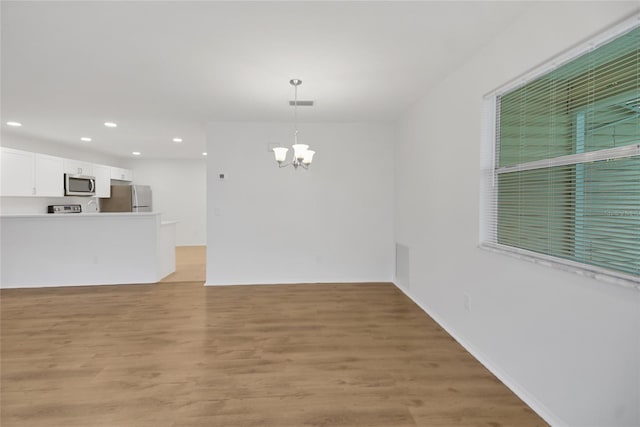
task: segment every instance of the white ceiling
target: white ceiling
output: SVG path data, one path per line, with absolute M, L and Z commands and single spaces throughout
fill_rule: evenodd
M 1 1 L 2 127 L 9 120 L 23 122 L 23 127 L 11 131 L 127 157 L 136 149 L 149 158 L 197 158 L 205 148 L 205 123 L 213 121 L 293 121 L 293 112 L 287 101 L 294 96 L 288 79 L 300 77 L 299 99 L 314 99 L 317 106 L 299 109 L 299 121 L 388 121 L 395 120 L 433 84 L 532 6 L 521 2 L 149 2 L 23 2 Z M 118 129 L 104 128 L 104 121 L 116 121 Z M 80 142 L 81 135 L 94 138 L 91 143 Z M 185 139 L 181 145 L 171 142 L 173 136 Z

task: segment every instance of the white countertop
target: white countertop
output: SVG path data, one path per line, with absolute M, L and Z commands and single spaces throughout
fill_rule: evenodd
M 58 214 L 6 214 L 0 215 L 0 218 L 73 218 L 96 217 L 128 217 L 151 216 L 161 215 L 161 212 L 92 212 L 88 213 L 80 213 Z

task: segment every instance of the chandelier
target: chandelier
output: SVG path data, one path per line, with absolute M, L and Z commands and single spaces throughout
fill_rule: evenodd
M 309 150 L 309 146 L 305 144 L 298 144 L 298 137 L 297 112 L 298 101 L 297 100 L 297 90 L 302 81 L 298 79 L 293 79 L 288 82 L 294 87 L 294 122 L 295 128 L 294 132 L 293 157 L 291 162 L 286 163 L 286 159 L 288 148 L 284 147 L 274 147 L 273 150 L 278 166 L 281 168 L 291 165 L 296 169 L 300 166 L 307 170 L 312 161 L 315 151 Z

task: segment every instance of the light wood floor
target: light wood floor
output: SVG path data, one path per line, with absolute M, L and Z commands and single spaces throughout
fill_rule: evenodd
M 204 283 L 206 279 L 206 246 L 178 246 L 176 249 L 176 271 L 162 280 L 162 282 L 166 283 L 199 281 Z
M 547 425 L 392 284 L 205 287 L 200 282 L 45 289 L 2 290 L 1 294 L 1 427 L 21 426 L 108 427 L 239 426 L 387 426 L 538 426 Z

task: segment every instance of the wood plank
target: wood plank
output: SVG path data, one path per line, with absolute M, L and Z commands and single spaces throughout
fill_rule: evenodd
M 1 426 L 157 426 L 386 426 L 541 426 L 546 424 L 392 284 L 322 284 L 220 287 L 204 287 L 199 282 L 146 285 L 2 290 L 1 295 Z

